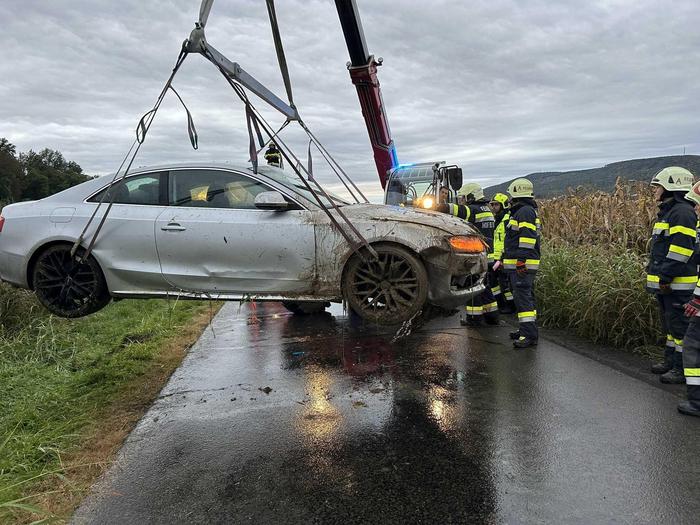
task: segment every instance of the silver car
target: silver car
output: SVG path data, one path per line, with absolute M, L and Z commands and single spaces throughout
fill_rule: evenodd
M 324 308 L 327 303 L 344 301 L 363 318 L 382 324 L 395 324 L 416 316 L 428 303 L 443 308 L 458 307 L 483 290 L 483 276 L 487 268 L 485 246 L 476 230 L 465 222 L 445 214 L 384 205 L 353 204 L 331 197 L 374 250 L 352 248 L 314 197 L 299 181 L 290 179 L 280 168 L 262 167 L 256 175 L 248 168 L 222 164 L 159 166 L 136 171 L 110 189 L 110 178 L 97 178 L 41 200 L 7 205 L 0 216 L 0 279 L 16 286 L 34 290 L 42 304 L 55 314 L 66 317 L 80 317 L 101 309 L 113 298 L 148 298 L 174 296 L 231 300 L 281 301 L 293 312 L 306 313 Z M 80 263 L 69 252 L 104 194 L 109 191 L 107 199 L 115 202 L 88 258 Z M 95 228 L 95 223 L 88 229 L 87 240 Z M 323 204 L 337 214 L 324 198 Z

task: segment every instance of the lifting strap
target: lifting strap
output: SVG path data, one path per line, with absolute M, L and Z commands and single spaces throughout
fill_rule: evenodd
M 171 86 L 173 79 L 187 56 L 184 43 L 174 67 L 152 109 L 145 113 L 141 118 L 137 126 L 135 139 L 107 188 L 102 194 L 99 202 L 88 221 L 73 245 L 70 256 L 74 256 L 85 239 L 86 234 L 95 219 L 99 210 L 109 195 L 109 202 L 106 209 L 91 238 L 86 249 L 77 260 L 81 263 L 87 260 L 93 249 L 96 241 L 106 221 L 108 215 L 114 203 L 116 191 L 109 191 L 126 177 L 143 143 L 164 98 Z M 188 133 L 194 133 L 193 147 L 196 142 L 196 131 L 191 123 L 191 114 L 188 118 Z M 119 176 L 120 171 L 126 163 L 126 167 L 123 174 Z
M 296 109 L 293 98 L 290 76 L 283 47 L 276 15 L 274 0 L 266 0 L 266 3 L 276 52 L 281 74 L 282 75 L 290 106 L 295 109 Z

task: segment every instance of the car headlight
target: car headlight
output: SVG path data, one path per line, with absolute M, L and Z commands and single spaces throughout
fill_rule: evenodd
M 458 235 L 456 236 L 449 237 L 448 241 L 451 246 L 456 252 L 465 253 L 480 253 L 486 251 L 486 244 L 478 237 L 472 236 Z
M 432 198 L 428 197 L 423 199 L 420 206 L 426 209 L 432 209 L 433 207 L 434 202 Z

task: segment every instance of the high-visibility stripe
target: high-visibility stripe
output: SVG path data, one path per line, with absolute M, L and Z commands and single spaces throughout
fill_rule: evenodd
M 518 312 L 518 319 L 521 320 L 524 318 L 536 318 L 536 311 L 527 311 L 525 312 Z
M 673 336 L 669 334 L 667 335 L 666 346 L 672 348 L 676 349 L 675 348 L 675 345 Z
M 694 290 L 698 281 L 698 275 L 692 276 L 682 276 L 673 278 L 671 285 L 671 290 Z M 656 290 L 660 288 L 659 284 L 660 280 L 659 276 L 651 274 L 647 274 L 647 288 Z
M 671 244 L 669 248 L 669 253 L 671 252 L 680 254 L 686 256 L 690 257 L 693 253 L 692 249 L 685 248 L 674 244 Z
M 465 308 L 467 315 L 472 315 L 474 316 L 483 315 L 483 307 L 481 306 L 466 306 Z
M 480 212 L 482 213 L 478 213 L 475 215 L 475 219 L 480 222 L 481 219 L 486 219 L 484 218 L 490 219 L 495 221 L 495 218 L 492 212 Z
M 507 301 L 511 301 L 511 303 L 514 299 L 512 292 L 505 292 L 504 296 Z
M 497 302 L 491 302 L 493 303 L 485 304 L 483 307 L 484 312 L 488 313 L 493 312 L 498 310 L 498 306 Z
M 535 246 L 537 239 L 531 238 L 521 237 L 519 240 L 519 248 L 531 248 Z
M 513 230 L 519 230 L 519 225 L 518 221 L 514 219 L 510 219 L 507 225 L 507 227 Z
M 683 255 L 690 256 L 694 253 L 692 249 L 685 248 L 674 244 L 671 244 L 668 251 L 678 253 Z
M 697 234 L 696 230 L 681 225 L 677 225 L 670 228 L 669 233 L 671 236 L 677 233 L 681 233 L 695 239 Z
M 700 377 L 699 377 L 689 376 L 691 377 L 686 377 L 686 384 L 689 385 L 696 386 L 700 386 Z
M 700 368 L 684 368 L 684 375 L 687 377 L 700 377 Z
M 689 259 L 690 257 L 685 255 L 681 255 L 681 254 L 669 251 L 667 255 L 666 256 L 667 259 L 674 260 L 682 263 L 686 263 Z
M 529 270 L 536 270 L 539 268 L 540 260 L 538 259 L 528 259 L 524 262 L 526 262 L 526 268 Z M 503 259 L 504 269 L 509 269 L 511 270 L 516 269 L 517 259 Z
M 653 235 L 658 235 L 662 233 L 664 233 L 668 236 L 669 224 L 665 222 L 658 222 L 654 224 L 653 229 Z
M 500 286 L 497 286 L 490 289 L 494 296 L 496 296 L 501 295 L 502 291 Z
M 679 339 L 675 338 L 673 340 L 676 352 L 683 352 L 683 339 Z
M 537 231 L 537 227 L 534 224 L 526 222 L 520 222 L 518 223 L 520 228 L 527 228 L 532 230 L 536 232 Z

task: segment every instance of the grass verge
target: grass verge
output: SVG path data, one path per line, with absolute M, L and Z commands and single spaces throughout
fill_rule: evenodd
M 205 302 L 130 301 L 126 300 L 112 304 L 96 314 L 79 320 L 65 320 L 46 315 L 41 310 L 27 309 L 33 314 L 20 323 L 5 310 L 5 318 L 11 320 L 0 337 L 0 523 L 23 523 L 33 521 L 64 521 L 88 491 L 92 483 L 105 469 L 114 453 L 209 321 L 214 308 Z M 31 306 L 31 297 L 12 300 Z
M 596 245 L 582 246 L 560 245 L 545 247 L 536 286 L 538 305 L 538 318 L 543 325 L 572 330 L 577 334 L 597 343 L 603 343 L 626 349 L 632 349 L 648 353 L 650 349 L 658 346 L 661 330 L 655 297 L 644 290 L 645 278 L 645 259 L 630 249 L 609 245 Z

